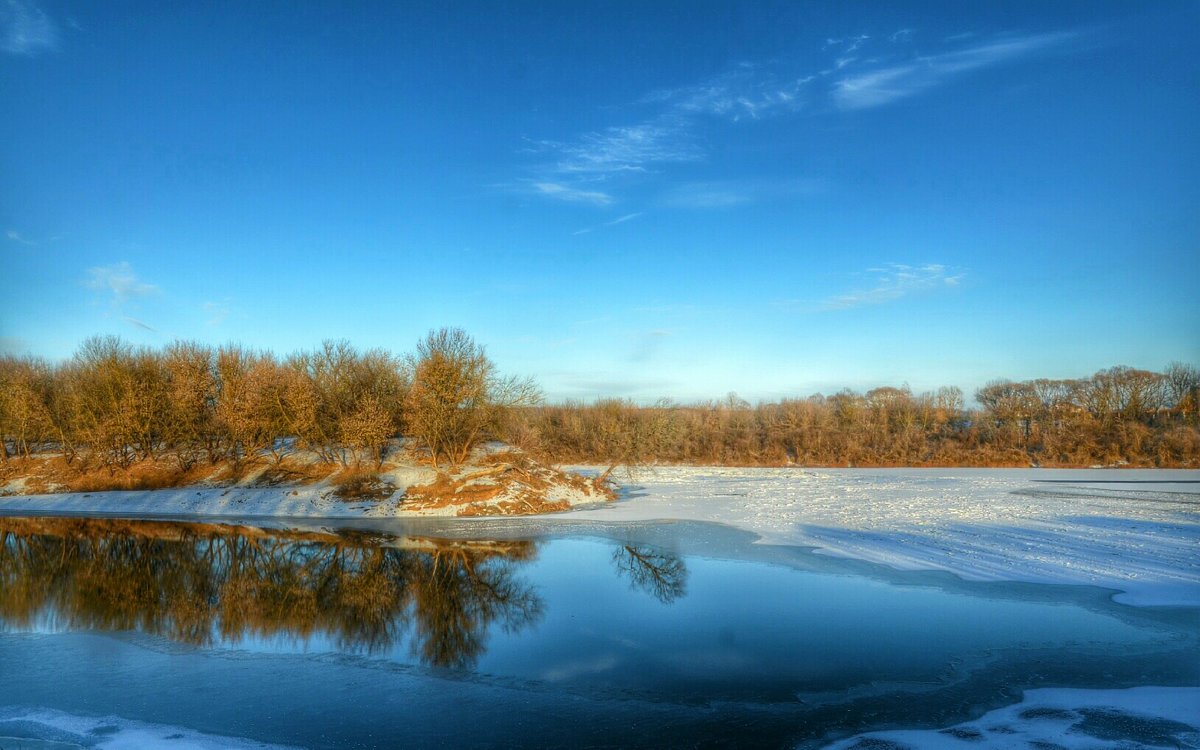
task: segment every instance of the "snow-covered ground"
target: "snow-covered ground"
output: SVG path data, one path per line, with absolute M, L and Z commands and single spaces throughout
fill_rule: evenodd
M 131 516 L 233 516 L 247 518 L 280 517 L 315 518 L 354 518 L 390 515 L 396 512 L 395 503 L 361 502 L 344 502 L 335 497 L 331 486 L 319 484 L 303 486 L 253 487 L 191 487 L 145 491 L 120 491 L 0 497 L 0 512 L 11 515 L 21 512 L 81 514 L 127 514 Z
M 211 735 L 180 727 L 142 722 L 114 716 L 94 717 L 75 715 L 49 709 L 0 708 L 0 748 L 39 750 L 73 750 L 85 748 L 96 750 L 296 750 L 285 746 L 268 744 L 240 738 Z
M 700 467 L 660 467 L 626 481 L 624 498 L 616 503 L 596 505 L 594 496 L 564 498 L 593 506 L 569 513 L 570 520 L 641 521 L 676 519 L 725 523 L 757 533 L 765 543 L 811 546 L 823 552 L 902 568 L 947 570 L 966 579 L 1096 585 L 1119 590 L 1118 601 L 1136 605 L 1200 605 L 1200 471 L 1149 470 L 862 469 L 755 469 Z M 0 498 L 0 513 L 100 513 L 133 515 L 340 518 L 412 516 L 395 502 L 341 502 L 324 485 L 301 487 L 211 488 L 12 497 Z M 431 513 L 453 514 L 452 507 Z
M 901 568 L 947 570 L 966 579 L 1096 585 L 1118 590 L 1117 600 L 1126 604 L 1200 606 L 1200 471 L 1101 470 L 837 469 L 755 469 L 663 466 L 626 480 L 621 501 L 537 519 L 537 524 L 586 520 L 609 523 L 688 520 L 724 523 L 756 533 L 763 543 L 810 546 L 822 552 Z M 975 720 L 940 729 L 898 729 L 863 734 L 832 745 L 838 750 L 981 747 L 1002 748 L 1099 748 L 1200 747 L 1200 687 L 1142 687 L 1125 690 L 1042 689 L 1027 691 L 1021 703 L 989 712 Z M 95 513 L 189 517 L 202 516 L 344 518 L 406 515 L 396 503 L 340 502 L 321 487 L 264 487 L 36 496 L 0 498 L 0 513 Z M 105 721 L 105 738 L 97 747 L 143 747 L 167 739 L 172 747 L 254 746 L 247 743 L 115 719 Z M 29 735 L 46 739 L 96 731 L 90 719 L 33 710 L 19 719 L 55 731 Z
M 70 492 L 57 494 L 0 496 L 0 514 L 12 515 L 27 512 L 42 514 L 92 514 L 168 517 L 218 516 L 244 518 L 299 518 L 322 519 L 409 517 L 456 517 L 466 503 L 427 506 L 415 509 L 400 502 L 405 490 L 415 484 L 432 481 L 437 475 L 432 470 L 422 471 L 401 467 L 379 475 L 393 483 L 395 495 L 387 500 L 344 500 L 337 497 L 335 485 L 328 480 L 305 485 L 252 486 L 240 485 L 223 487 L 201 486 L 143 491 Z M 558 484 L 547 488 L 544 493 L 545 502 L 567 502 L 571 507 L 594 505 L 604 501 L 604 497 L 589 487 Z M 520 483 L 509 483 L 505 492 L 488 501 L 496 504 L 519 497 Z
M 1125 690 L 1039 689 L 1025 692 L 1022 702 L 989 712 L 976 720 L 937 730 L 896 730 L 866 733 L 832 745 L 826 750 L 905 750 L 909 748 L 936 750 L 958 750 L 964 748 L 992 748 L 998 750 L 1040 748 L 1067 750 L 1124 750 L 1155 747 L 1200 747 L 1200 729 L 1196 726 L 1200 708 L 1200 688 L 1174 688 L 1141 687 Z
M 1138 605 L 1200 605 L 1200 472 L 1167 470 L 773 469 L 665 467 L 644 471 L 628 482 L 626 499 L 610 506 L 571 513 L 569 517 L 609 521 L 694 520 L 728 523 L 760 535 L 764 543 L 811 546 L 827 553 L 908 569 L 948 570 L 966 579 L 1096 585 L 1121 590 L 1116 601 Z

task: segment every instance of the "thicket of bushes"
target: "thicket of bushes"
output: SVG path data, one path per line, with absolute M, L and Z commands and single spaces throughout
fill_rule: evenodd
M 234 345 L 217 348 L 181 341 L 161 349 L 135 348 L 114 337 L 89 338 L 69 361 L 55 365 L 36 358 L 0 358 L 0 451 L 5 459 L 50 450 L 63 452 L 71 463 L 126 469 L 136 462 L 170 459 L 184 472 L 200 462 L 240 461 L 269 454 L 277 461 L 296 446 L 311 450 L 326 462 L 382 461 L 389 441 L 400 433 L 415 436 L 435 462 L 461 463 L 479 440 L 498 434 L 511 408 L 536 402 L 531 381 L 500 378 L 481 347 L 459 329 L 444 329 L 431 333 L 418 344 L 416 356 L 400 357 L 382 350 L 358 351 L 346 341 L 326 341 L 320 348 L 283 357 Z
M 521 433 L 542 453 L 559 461 L 607 463 L 613 461 L 746 465 L 875 466 L 1026 466 L 1032 463 L 1047 466 L 1130 465 L 1176 467 L 1200 465 L 1200 436 L 1196 415 L 1200 374 L 1195 368 L 1174 364 L 1165 375 L 1116 366 L 1080 380 L 996 381 L 976 392 L 981 409 L 966 409 L 962 392 L 953 386 L 915 395 L 908 388 L 880 387 L 863 394 L 845 390 L 831 396 L 820 395 L 752 406 L 735 396 L 708 404 L 641 407 L 627 401 L 605 400 L 590 404 L 569 404 L 524 411 Z
M 412 355 L 400 356 L 381 350 L 359 351 L 343 340 L 284 357 L 235 345 L 216 348 L 181 341 L 160 349 L 135 348 L 115 338 L 89 338 L 69 361 L 54 364 L 35 358 L 0 357 L 0 452 L 3 458 L 61 451 L 74 466 L 120 469 L 142 461 L 173 462 L 182 473 L 197 465 L 272 455 L 277 462 L 294 446 L 310 449 L 329 463 L 381 462 L 391 437 L 407 435 L 438 464 L 460 464 L 479 441 L 499 437 L 553 462 L 622 463 L 666 462 L 757 465 L 1078 465 L 1128 463 L 1136 465 L 1189 466 L 1200 464 L 1197 406 L 1200 401 L 1200 370 L 1176 363 L 1161 374 L 1117 366 L 1080 380 L 994 381 L 974 394 L 981 408 L 967 408 L 962 392 L 952 386 L 920 394 L 892 387 L 752 405 L 735 397 L 705 404 L 640 406 L 621 400 L 541 406 L 532 381 L 501 378 L 481 347 L 459 329 L 430 332 Z

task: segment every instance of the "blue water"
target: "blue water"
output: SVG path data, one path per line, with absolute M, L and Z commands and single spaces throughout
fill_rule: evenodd
M 451 538 L 386 529 L 286 531 L 184 524 L 0 518 L 0 737 L 5 736 L 4 712 L 40 708 L 87 716 L 112 716 L 274 743 L 316 748 L 544 746 L 611 747 L 813 746 L 860 731 L 895 726 L 944 726 L 1018 699 L 1022 688 L 1200 684 L 1200 618 L 1195 610 L 1140 610 L 1110 603 L 1104 592 L 1070 587 L 965 583 L 939 574 L 904 574 L 817 558 L 800 549 L 752 547 L 735 534 L 688 524 L 632 528 L 573 527 L 554 533 L 517 526 L 474 540 L 458 526 Z

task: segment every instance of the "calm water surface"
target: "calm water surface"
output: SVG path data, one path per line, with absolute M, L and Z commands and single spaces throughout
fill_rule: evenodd
M 739 533 L 690 523 L 628 527 L 508 525 L 413 528 L 359 523 L 357 528 L 262 529 L 243 525 L 61 518 L 0 518 L 0 737 L 34 737 L 40 731 L 11 718 L 32 708 L 135 720 L 309 748 L 548 746 L 813 746 L 870 728 L 947 725 L 1017 700 L 1022 688 L 1200 684 L 1200 627 L 1196 610 L 1138 609 L 1111 604 L 1103 591 L 1066 587 L 964 583 L 944 575 L 903 573 L 816 557 L 800 549 L 754 547 Z M 87 738 L 57 736 L 83 746 Z

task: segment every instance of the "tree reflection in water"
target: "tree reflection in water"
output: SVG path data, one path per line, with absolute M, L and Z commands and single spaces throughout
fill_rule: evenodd
M 614 550 L 612 558 L 618 573 L 628 578 L 632 587 L 644 590 L 665 604 L 669 604 L 686 594 L 687 569 L 681 558 L 648 546 L 621 545 Z
M 220 525 L 80 519 L 0 519 L 0 618 L 10 629 L 42 625 L 58 629 L 137 630 L 197 645 L 237 641 L 252 636 L 280 636 L 302 640 L 325 634 L 345 650 L 379 652 L 409 634 L 415 656 L 431 666 L 466 668 L 484 653 L 488 628 L 494 623 L 514 632 L 535 624 L 543 615 L 543 604 L 532 587 L 517 576 L 518 565 L 537 556 L 534 542 L 461 542 L 352 533 L 332 534 L 275 531 Z
M 235 644 L 248 637 L 329 638 L 342 650 L 377 653 L 408 637 L 415 657 L 431 667 L 471 668 L 484 653 L 489 629 L 495 624 L 512 633 L 535 625 L 544 614 L 544 604 L 532 585 L 518 575 L 519 566 L 536 558 L 537 544 L 529 541 L 453 541 L 347 531 L 331 533 L 268 530 L 219 524 L 56 518 L 0 518 L 0 623 L 10 628 L 40 627 L 113 631 L 136 630 L 200 646 L 221 642 Z M 665 604 L 684 596 L 687 571 L 682 559 L 648 547 L 618 546 L 612 557 L 618 573 Z

